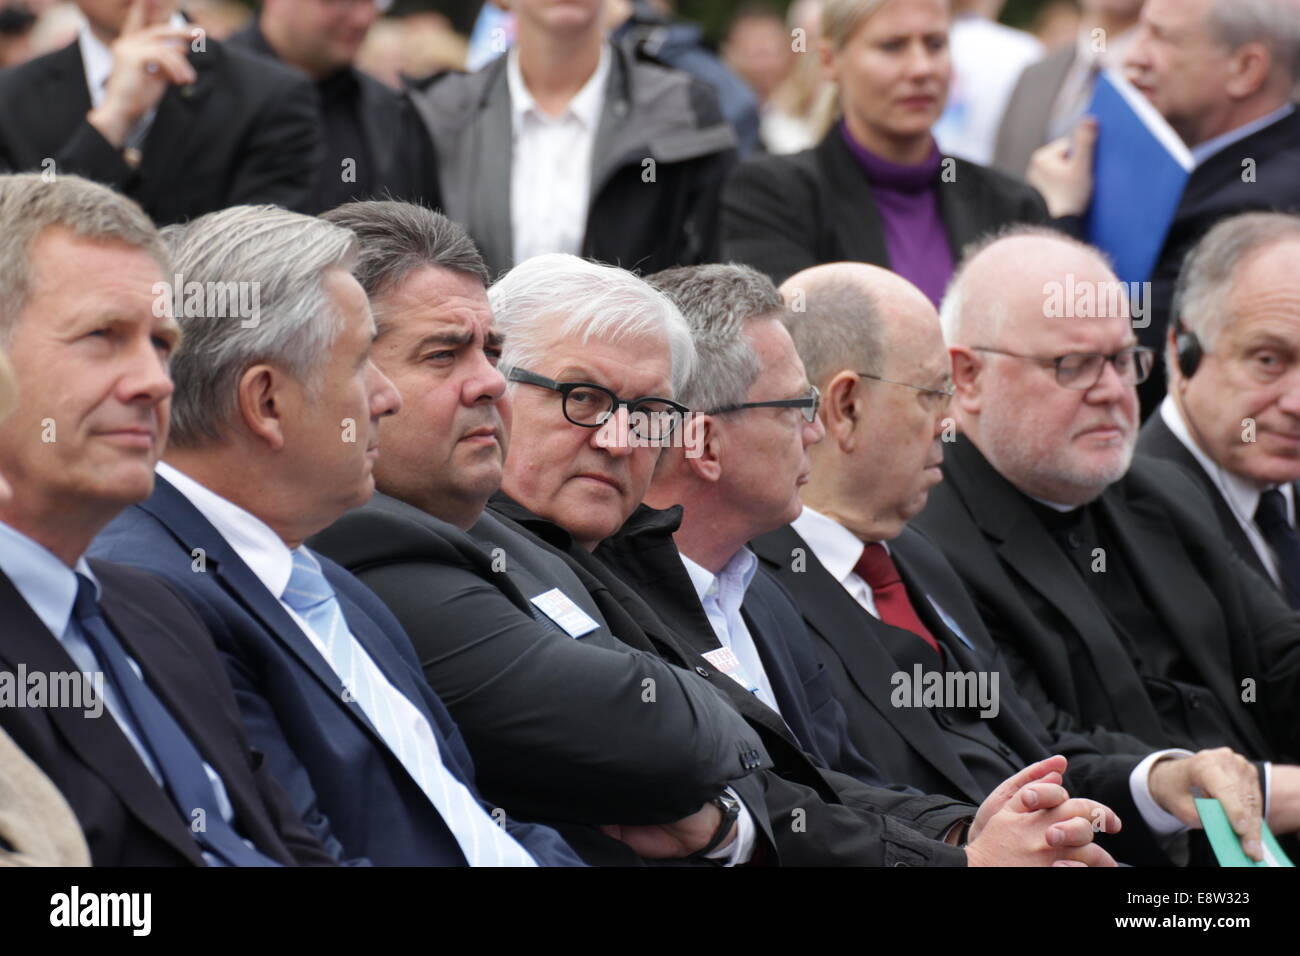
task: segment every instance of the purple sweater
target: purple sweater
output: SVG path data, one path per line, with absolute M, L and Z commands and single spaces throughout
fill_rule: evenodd
M 891 270 L 915 284 L 937 307 L 954 270 L 953 255 L 939 210 L 937 188 L 942 157 L 937 145 L 933 145 L 930 156 L 919 165 L 899 165 L 879 157 L 857 142 L 841 120 L 840 130 L 849 149 L 860 165 L 870 184 L 882 221 Z

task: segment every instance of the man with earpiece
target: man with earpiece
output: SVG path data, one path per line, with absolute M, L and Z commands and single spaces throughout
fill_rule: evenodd
M 1296 481 L 1300 479 L 1300 283 L 1300 216 L 1276 213 L 1248 213 L 1226 220 L 1209 232 L 1188 257 L 1177 284 L 1168 343 L 1169 389 L 1163 403 L 1142 429 L 1137 451 L 1184 465 L 1210 495 L 1225 537 L 1246 564 L 1275 584 L 1291 606 L 1300 610 L 1300 542 L 1295 529 Z

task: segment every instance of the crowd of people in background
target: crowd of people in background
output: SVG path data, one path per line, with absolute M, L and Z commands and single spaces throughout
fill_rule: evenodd
M 1081 866 L 1214 864 L 1195 800 L 1215 797 L 1251 859 L 1300 832 L 1300 115 L 1300 0 L 1061 0 L 1040 5 L 1033 34 L 998 23 L 999 0 L 810 0 L 741 7 L 714 48 L 662 0 L 494 0 L 465 37 L 437 12 L 387 16 L 381 0 L 264 0 L 254 12 L 228 0 L 2 0 L 0 46 L 0 865 Z M 1108 126 L 1089 113 L 1100 76 L 1120 76 L 1193 159 L 1170 223 L 1133 220 L 1131 230 L 1167 230 L 1138 300 L 1089 237 L 1089 208 L 1108 187 L 1093 158 Z

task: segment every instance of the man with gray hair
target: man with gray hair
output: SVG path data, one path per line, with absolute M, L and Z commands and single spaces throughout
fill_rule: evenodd
M 422 679 L 407 635 L 379 600 L 344 570 L 303 545 L 304 539 L 371 497 L 380 419 L 400 409 L 401 397 L 370 360 L 376 330 L 365 294 L 353 275 L 357 240 L 347 229 L 273 207 L 234 207 L 196 219 L 173 233 L 174 285 L 159 284 L 172 297 L 188 342 L 172 364 L 177 385 L 171 442 L 152 497 L 123 515 L 98 538 L 95 551 L 150 569 L 188 596 L 216 634 L 250 734 L 306 820 L 339 858 L 388 865 L 569 865 L 578 861 L 556 834 L 541 827 L 498 827 L 476 794 L 468 755 L 449 714 Z
M 166 441 L 172 385 L 167 368 L 180 337 L 168 300 L 156 298 L 170 259 L 157 231 L 138 204 L 75 175 L 48 182 L 38 175 L 0 176 L 0 338 L 8 348 L 19 389 L 18 405 L 0 426 L 0 467 L 13 492 L 0 501 L 0 672 L 41 674 L 56 693 L 0 709 L 0 726 L 66 797 L 87 840 L 94 865 L 205 866 L 327 865 L 332 862 L 249 747 L 232 690 L 207 629 L 171 586 L 135 569 L 84 557 L 93 537 L 124 508 L 148 497 L 154 486 L 154 465 Z
M 515 818 L 552 821 L 590 864 L 640 864 L 631 849 L 600 832 L 600 823 L 652 824 L 685 837 L 665 855 L 691 855 L 705 846 L 721 814 L 710 802 L 734 778 L 759 761 L 762 744 L 744 722 L 698 675 L 620 642 L 567 564 L 508 521 L 483 510 L 500 485 L 508 435 L 503 414 L 505 379 L 496 366 L 503 342 L 488 304 L 486 266 L 463 228 L 437 212 L 398 202 L 356 202 L 339 207 L 322 217 L 355 233 L 361 246 L 357 275 L 371 302 L 378 327 L 374 362 L 402 392 L 403 408 L 384 425 L 385 450 L 375 469 L 379 494 L 311 539 L 310 544 L 350 569 L 389 606 L 411 637 L 430 686 L 443 698 L 473 752 L 479 785 L 486 797 Z M 616 309 L 618 288 L 636 288 L 639 281 L 625 273 L 571 260 L 595 293 Z M 678 822 L 701 812 L 713 818 L 694 843 L 695 828 Z M 557 310 L 573 306 L 561 293 L 559 276 L 549 302 Z
M 681 443 L 703 452 L 670 405 L 696 375 L 714 375 L 711 366 L 693 373 L 693 332 L 669 298 L 628 274 L 561 255 L 535 258 L 511 271 L 489 293 L 505 345 L 502 363 L 513 389 L 513 443 L 494 510 L 520 523 L 564 554 L 620 640 L 698 673 L 719 690 L 760 736 L 774 765 L 733 783 L 731 799 L 718 797 L 726 813 L 708 845 L 731 846 L 734 861 L 759 857 L 783 865 L 994 865 L 1105 864 L 1114 861 L 1091 842 L 1093 819 L 1109 831 L 1119 828 L 1113 813 L 1090 801 L 1071 801 L 1059 783 L 1065 760 L 1057 756 L 1034 765 L 1004 783 L 979 810 L 948 798 L 868 784 L 825 767 L 804 746 L 781 715 L 730 675 L 741 671 L 737 655 L 700 643 L 701 627 L 682 631 L 672 582 L 643 576 L 630 585 L 609 562 L 625 567 L 619 551 L 645 547 L 648 565 L 682 567 L 667 523 L 629 518 L 640 505 L 661 454 L 678 454 Z M 768 400 L 794 417 L 815 404 L 815 394 L 787 397 L 805 383 L 796 359 L 773 363 L 788 394 Z M 662 843 L 663 834 L 648 827 L 618 827 L 616 835 L 639 848 Z M 797 442 L 759 425 L 740 433 L 776 445 Z M 591 281 L 604 270 L 620 277 L 609 285 Z M 784 492 L 783 505 L 795 497 L 793 476 Z M 797 461 L 803 455 L 801 438 L 789 453 Z M 969 844 L 964 854 L 955 848 L 965 833 Z M 734 836 L 728 830 L 739 812 L 740 825 Z M 702 608 L 697 610 L 704 631 L 710 630 Z
M 1078 289 L 1101 290 L 1116 279 L 1099 251 L 1058 234 L 1015 229 L 973 250 L 955 277 L 941 312 L 955 380 L 955 420 L 963 435 L 946 449 L 943 481 L 916 522 L 956 568 L 1019 686 L 1050 728 L 1064 710 L 1080 728 L 1121 731 L 1157 747 L 1196 750 L 1226 747 L 1254 759 L 1293 760 L 1300 749 L 1300 620 L 1265 581 L 1248 569 L 1205 518 L 1213 506 L 1189 475 L 1173 463 L 1132 456 L 1136 438 L 1137 390 L 1155 356 L 1137 344 L 1122 296 L 1115 311 L 1080 307 L 1058 316 L 1050 299 L 1067 279 Z M 1300 767 L 1261 766 L 1267 821 L 1279 833 L 1300 830 Z M 1197 825 L 1194 809 L 1177 809 L 1182 824 Z M 1110 303 L 1100 293 L 1075 302 Z
M 1300 543 L 1295 530 L 1296 481 L 1300 478 L 1300 341 L 1300 216 L 1277 213 L 1251 213 L 1225 220 L 1212 229 L 1188 257 L 1177 286 L 1167 348 L 1170 385 L 1159 412 L 1148 420 L 1139 438 L 1138 451 L 1173 461 L 1187 468 L 1212 499 L 1224 534 L 1244 563 L 1276 584 L 1292 608 L 1300 608 Z
M 1139 328 L 1139 341 L 1155 350 L 1163 347 L 1175 282 L 1187 253 L 1218 220 L 1249 210 L 1300 210 L 1300 116 L 1293 106 L 1300 80 L 1300 0 L 1147 0 L 1125 63 L 1127 74 L 1190 148 L 1195 163 L 1153 270 L 1148 322 Z M 1092 190 L 1092 154 L 1072 149 L 1068 138 L 1043 147 L 1034 157 L 1028 179 L 1044 195 L 1053 216 L 1081 215 L 1087 210 Z M 1159 369 L 1139 391 L 1144 416 L 1154 409 L 1165 395 Z M 1134 222 L 1133 229 L 1146 229 L 1148 224 Z

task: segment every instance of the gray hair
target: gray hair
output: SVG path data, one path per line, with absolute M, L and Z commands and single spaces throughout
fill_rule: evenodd
M 779 292 L 768 277 L 748 266 L 731 264 L 682 267 L 665 270 L 648 277 L 646 281 L 667 295 L 681 311 L 690 329 L 699 360 L 695 371 L 676 397 L 683 404 L 698 412 L 743 403 L 760 372 L 760 364 L 752 346 L 743 334 L 745 324 L 752 319 L 779 319 L 785 308 Z
M 61 174 L 49 182 L 40 174 L 0 175 L 0 346 L 10 343 L 30 290 L 31 264 L 30 257 L 33 244 L 47 228 L 61 227 L 79 238 L 103 242 L 117 242 L 139 248 L 155 260 L 164 274 L 170 270 L 169 255 L 156 227 L 137 203 L 104 186 L 78 176 Z
M 1260 43 L 1268 49 L 1275 72 L 1279 69 L 1288 80 L 1288 88 L 1292 89 L 1300 80 L 1300 5 L 1291 0 L 1213 0 L 1208 16 L 1208 27 L 1211 37 L 1223 48 L 1235 50 L 1249 43 Z
M 199 217 L 168 236 L 173 241 L 176 317 L 185 337 L 170 366 L 175 386 L 171 419 L 171 444 L 189 448 L 220 439 L 236 416 L 238 379 L 249 367 L 261 363 L 277 363 L 310 388 L 314 387 L 331 346 L 343 329 L 344 318 L 324 287 L 325 272 L 335 266 L 350 271 L 356 262 L 356 239 L 349 231 L 318 219 L 267 205 L 233 207 Z M 254 314 L 230 317 L 226 306 L 238 283 L 238 290 L 250 289 L 256 305 Z M 196 289 L 207 294 L 196 304 L 188 293 Z
M 489 301 L 499 330 L 506 338 L 499 365 L 505 374 L 515 367 L 533 367 L 539 362 L 548 340 L 555 336 L 587 342 L 595 338 L 609 341 L 655 335 L 664 337 L 671 356 L 673 397 L 684 388 L 695 367 L 696 353 L 688 325 L 671 299 L 630 272 L 565 254 L 555 253 L 536 256 L 514 267 L 489 289 Z
M 1006 317 L 1006 305 L 998 298 L 977 300 L 969 294 L 969 269 L 973 261 L 991 247 L 1005 240 L 1020 238 L 1037 238 L 1053 240 L 1094 257 L 1113 272 L 1113 263 L 1104 251 L 1047 226 L 1012 224 L 985 235 L 964 247 L 957 266 L 947 288 L 939 309 L 940 321 L 944 339 L 950 345 L 967 345 L 979 336 L 996 340 L 997 331 Z
M 885 361 L 883 316 L 876 298 L 863 284 L 844 277 L 835 277 L 817 281 L 804 291 L 803 310 L 786 313 L 785 322 L 811 382 L 823 388 L 830 378 L 847 368 L 860 373 L 880 375 L 884 372 Z
M 1254 253 L 1283 240 L 1300 240 L 1300 216 L 1284 213 L 1256 212 L 1243 214 L 1219 222 L 1198 243 L 1188 255 L 1178 278 L 1173 298 L 1172 313 L 1186 328 L 1195 333 L 1207 351 L 1212 351 L 1220 334 L 1235 320 L 1229 305 L 1238 271 L 1246 259 Z
M 414 272 L 424 267 L 440 267 L 477 278 L 486 289 L 490 281 L 490 275 L 481 254 L 464 228 L 444 215 L 419 205 L 395 201 L 362 201 L 347 203 L 325 213 L 320 218 L 354 232 L 359 244 L 359 258 L 355 274 L 373 304 L 375 298 L 397 287 Z M 382 336 L 390 327 L 380 309 L 375 311 L 378 334 Z

